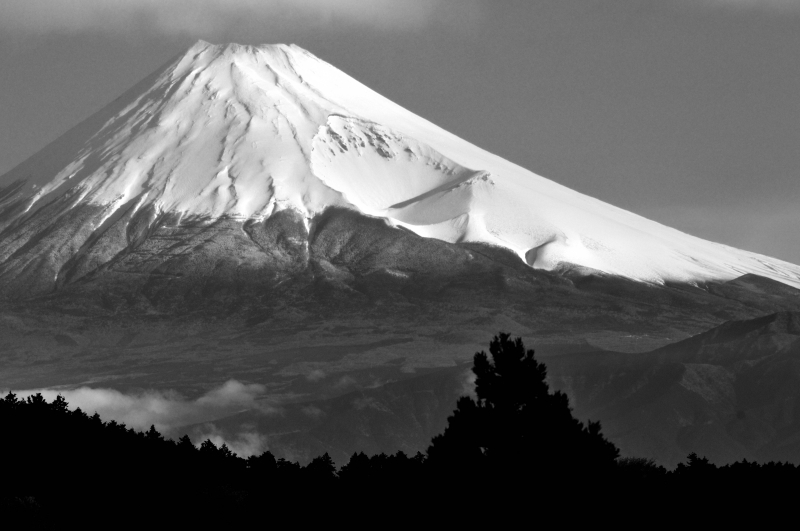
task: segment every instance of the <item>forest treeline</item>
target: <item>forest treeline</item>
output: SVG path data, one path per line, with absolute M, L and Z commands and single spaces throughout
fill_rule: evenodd
M 49 403 L 39 394 L 22 399 L 10 392 L 0 400 L 0 514 L 35 519 L 66 521 L 125 516 L 127 523 L 166 514 L 184 521 L 214 518 L 261 518 L 266 512 L 305 519 L 323 519 L 341 508 L 360 514 L 389 510 L 407 518 L 416 511 L 450 507 L 474 499 L 516 500 L 521 508 L 533 500 L 554 512 L 588 503 L 605 506 L 637 500 L 640 505 L 671 498 L 710 500 L 710 496 L 747 497 L 783 492 L 781 485 L 798 484 L 800 470 L 794 464 L 741 462 L 719 467 L 694 454 L 670 472 L 650 459 L 620 456 L 617 448 L 603 436 L 599 422 L 582 423 L 573 417 L 565 393 L 551 392 L 546 382 L 546 368 L 520 340 L 501 333 L 491 341 L 488 356 L 484 351 L 474 355 L 475 396 L 460 398 L 444 432 L 433 439 L 426 453 L 367 456 L 357 452 L 338 470 L 327 453 L 304 465 L 275 457 L 269 451 L 245 459 L 207 440 L 196 447 L 186 435 L 176 440 L 166 439 L 153 427 L 143 433 L 77 409 L 72 411 L 62 396 Z

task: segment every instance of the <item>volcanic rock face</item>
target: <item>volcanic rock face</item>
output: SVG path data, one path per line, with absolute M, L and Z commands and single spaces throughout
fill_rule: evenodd
M 549 270 L 580 267 L 650 283 L 726 281 L 750 272 L 800 287 L 800 268 L 784 262 L 700 240 L 569 190 L 468 144 L 394 104 L 296 46 L 215 46 L 201 42 L 0 179 L 0 293 L 13 299 L 48 293 L 91 275 L 109 271 L 148 275 L 165 255 L 191 268 L 173 274 L 203 274 L 203 267 L 190 257 L 201 233 L 207 254 L 210 240 L 223 237 L 217 249 L 247 271 L 279 269 L 281 248 L 259 243 L 258 227 L 280 212 L 309 228 L 314 219 L 330 208 L 343 208 L 383 220 L 387 225 L 448 242 L 477 242 L 508 248 L 532 267 Z M 302 230 L 282 242 L 297 248 L 289 262 L 302 259 Z

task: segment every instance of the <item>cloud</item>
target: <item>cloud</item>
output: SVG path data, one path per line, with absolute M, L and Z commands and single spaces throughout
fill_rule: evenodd
M 286 26 L 328 28 L 332 25 L 343 26 L 367 26 L 385 30 L 413 30 L 433 24 L 454 23 L 462 25 L 472 23 L 480 16 L 481 4 L 478 0 L 4 0 L 0 28 L 8 32 L 49 33 L 53 32 L 70 33 L 93 32 L 135 34 L 144 30 L 171 35 L 183 35 L 212 38 L 224 32 L 252 34 L 255 29 L 262 35 L 267 30 Z
M 364 386 L 365 389 L 374 389 L 380 387 L 390 382 L 388 382 L 383 380 L 379 378 L 376 378 L 370 383 Z
M 100 389 L 85 387 L 73 389 L 40 389 L 26 390 L 15 392 L 20 398 L 40 393 L 50 402 L 59 394 L 65 397 L 71 409 L 79 408 L 90 415 L 97 412 L 104 421 L 114 420 L 135 429 L 144 430 L 153 424 L 161 434 L 170 435 L 178 428 L 192 424 L 207 422 L 234 414 L 244 410 L 258 410 L 265 414 L 273 414 L 279 411 L 273 407 L 265 405 L 257 400 L 265 391 L 265 387 L 257 384 L 245 384 L 232 379 L 192 401 L 172 390 L 162 391 L 151 390 L 126 394 L 113 389 Z
M 468 396 L 473 399 L 477 399 L 476 386 L 476 374 L 470 369 L 461 374 L 462 381 L 462 385 L 460 395 L 464 395 Z
M 341 389 L 355 385 L 358 382 L 354 378 L 348 375 L 346 375 L 341 377 L 338 381 L 333 384 L 334 389 Z
M 388 408 L 374 398 L 366 396 L 364 397 L 357 398 L 352 402 L 353 407 L 357 410 L 362 410 L 368 408 L 383 412 L 391 412 Z
M 314 369 L 305 376 L 308 381 L 315 382 L 319 381 L 325 378 L 328 375 L 322 370 L 318 369 Z
M 315 419 L 319 418 L 325 414 L 323 410 L 313 405 L 309 405 L 302 408 L 301 407 L 301 411 L 308 416 Z
M 240 457 L 245 458 L 255 455 L 259 455 L 268 450 L 268 441 L 266 437 L 256 432 L 250 431 L 246 431 L 238 433 L 233 436 L 226 436 L 221 432 L 212 424 L 206 424 L 194 438 L 198 447 L 204 441 L 209 440 L 219 448 L 224 444 L 233 452 Z

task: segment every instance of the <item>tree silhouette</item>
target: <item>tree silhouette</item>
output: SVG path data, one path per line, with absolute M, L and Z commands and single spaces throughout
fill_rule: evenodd
M 247 459 L 248 468 L 256 472 L 256 474 L 262 475 L 271 474 L 277 469 L 277 462 L 275 457 L 270 451 L 266 451 L 257 456 L 252 456 Z
M 583 515 L 596 520 L 594 509 L 615 508 L 621 519 L 637 516 L 629 508 L 640 507 L 661 518 L 660 507 L 686 505 L 687 500 L 702 500 L 701 505 L 714 508 L 715 523 L 719 508 L 737 500 L 755 507 L 778 506 L 793 507 L 793 486 L 800 477 L 800 467 L 787 463 L 743 461 L 721 466 L 693 453 L 672 472 L 649 459 L 631 457 L 615 460 L 617 449 L 602 437 L 598 423 L 584 425 L 573 418 L 564 393 L 551 393 L 546 383 L 546 370 L 521 343 L 502 333 L 491 342 L 491 361 L 485 353 L 475 355 L 476 398 L 462 397 L 443 435 L 435 437 L 427 458 L 419 452 L 412 458 L 400 450 L 393 455 L 355 453 L 338 474 L 328 453 L 313 460 L 306 467 L 267 452 L 245 459 L 207 439 L 197 448 L 186 435 L 176 441 L 163 437 L 154 426 L 142 433 L 113 421 L 103 422 L 97 414 L 90 416 L 79 409 L 71 410 L 62 396 L 49 403 L 39 394 L 21 399 L 11 392 L 0 398 L 0 425 L 8 436 L 0 438 L 0 512 L 4 523 L 18 516 L 47 528 L 68 522 L 85 523 L 88 513 L 97 521 L 113 521 L 126 514 L 126 523 L 151 524 L 154 515 L 165 515 L 206 526 L 216 517 L 228 526 L 232 517 L 262 525 L 265 515 L 330 523 L 330 515 L 348 506 L 365 515 L 418 518 L 419 511 L 408 511 L 409 495 L 451 522 L 461 515 L 473 527 L 486 515 L 494 526 L 506 516 L 541 523 L 544 515 L 554 515 L 565 523 Z M 147 507 L 137 516 L 126 513 L 132 507 Z M 474 503 L 465 488 L 478 490 Z
M 304 469 L 305 476 L 314 484 L 318 486 L 328 486 L 329 483 L 336 479 L 336 467 L 327 451 L 324 455 L 315 457 Z
M 344 465 L 339 472 L 338 476 L 346 485 L 360 486 L 368 485 L 374 480 L 372 472 L 371 459 L 361 451 L 352 455 L 347 464 Z
M 440 469 L 456 475 L 483 473 L 514 475 L 535 473 L 539 476 L 561 479 L 613 469 L 619 450 L 601 434 L 599 422 L 590 422 L 585 425 L 573 417 L 567 396 L 559 391 L 552 394 L 546 381 L 546 366 L 536 361 L 533 350 L 526 350 L 521 339 L 511 340 L 508 334 L 501 333 L 490 342 L 491 361 L 485 352 L 475 353 L 473 371 L 476 376 L 476 399 L 467 396 L 461 397 L 444 433 L 434 438 L 427 452 L 431 462 Z

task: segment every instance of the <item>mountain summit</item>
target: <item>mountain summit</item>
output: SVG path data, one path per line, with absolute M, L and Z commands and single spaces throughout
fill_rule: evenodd
M 247 225 L 289 212 L 309 229 L 315 217 L 332 208 L 348 209 L 426 237 L 452 242 L 477 242 L 508 248 L 533 268 L 550 270 L 579 267 L 650 283 L 724 281 L 752 273 L 800 288 L 800 266 L 699 239 L 581 194 L 528 171 L 472 145 L 396 105 L 310 53 L 294 45 L 213 45 L 201 41 L 0 179 L 0 292 L 17 296 L 47 292 L 99 269 L 142 244 L 158 225 L 209 224 L 222 219 Z

